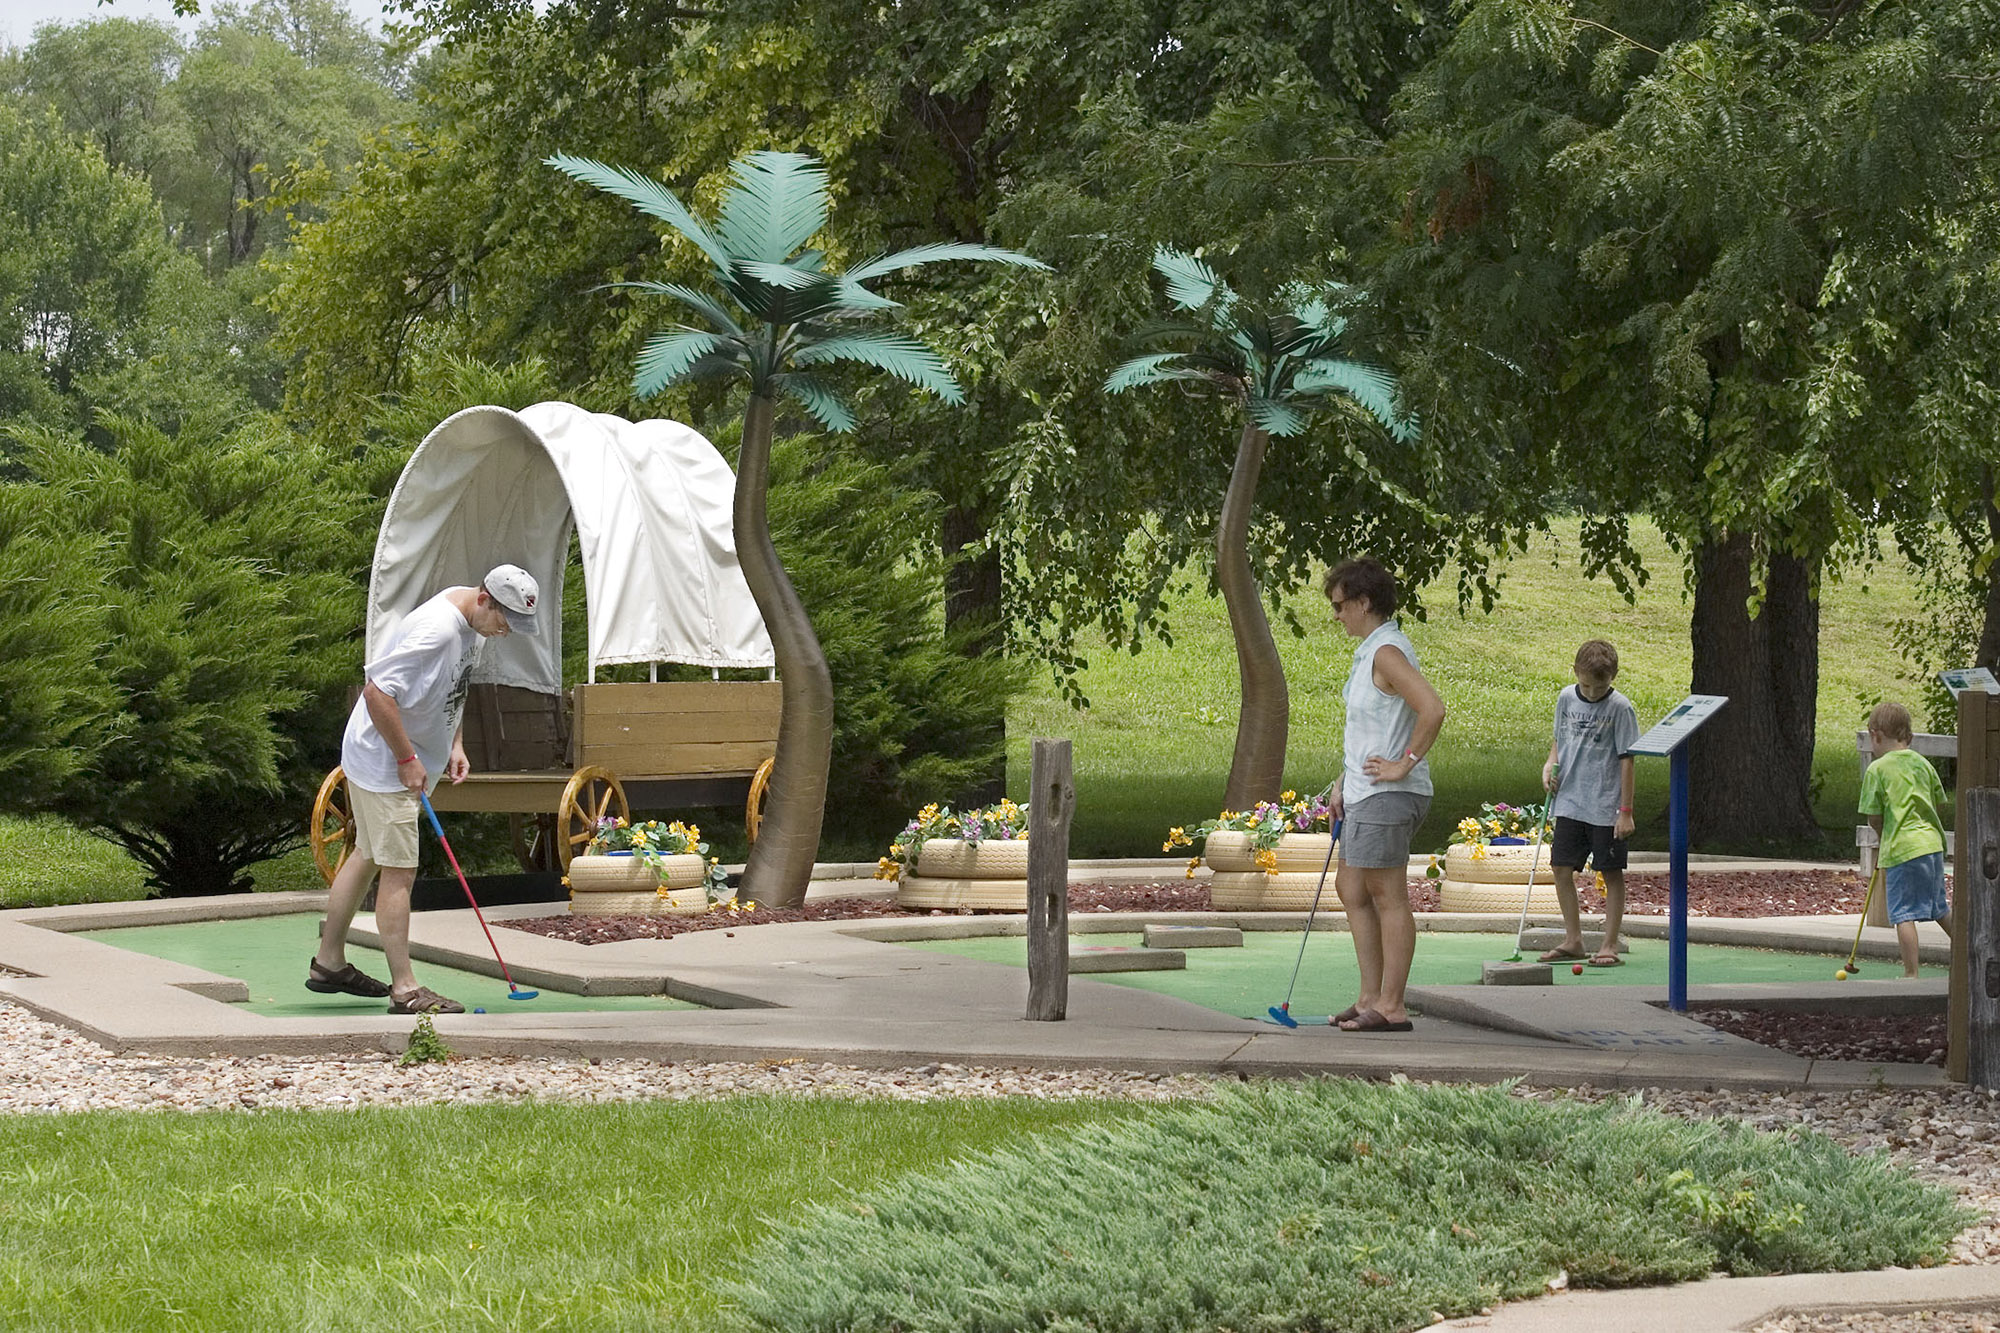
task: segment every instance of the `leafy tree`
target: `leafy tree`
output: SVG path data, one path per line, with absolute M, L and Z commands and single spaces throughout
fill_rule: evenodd
M 184 52 L 178 34 L 165 23 L 111 15 L 94 21 L 40 26 L 30 44 L 11 55 L 13 81 L 21 92 L 48 103 L 69 129 L 96 144 L 108 163 L 160 184 L 175 161 L 192 148 L 186 123 L 171 87 Z
M 70 137 L 50 116 L 25 113 L 0 103 L 0 299 L 0 410 L 47 415 L 58 410 L 49 394 L 70 395 L 80 390 L 80 379 L 129 359 L 129 332 L 144 323 L 158 283 L 172 260 L 156 205 L 142 182 L 113 170 L 95 149 Z
M 807 246 L 826 226 L 830 206 L 826 170 L 802 154 L 754 153 L 735 166 L 712 231 L 670 192 L 644 175 L 558 154 L 549 165 L 630 202 L 642 212 L 664 222 L 703 253 L 723 300 L 685 285 L 647 281 L 633 285 L 691 309 L 703 327 L 675 326 L 650 337 L 635 364 L 634 392 L 646 398 L 678 380 L 745 377 L 749 383 L 737 469 L 733 524 L 739 560 L 773 643 L 785 699 L 765 822 L 745 868 L 744 889 L 755 900 L 788 906 L 803 900 L 820 840 L 834 727 L 832 682 L 824 652 L 771 540 L 767 506 L 771 446 L 778 399 L 788 398 L 822 427 L 840 434 L 852 430 L 856 420 L 819 368 L 843 362 L 874 366 L 955 403 L 963 392 L 930 348 L 905 337 L 854 330 L 856 322 L 897 307 L 867 287 L 868 281 L 935 261 L 975 260 L 1041 268 L 1026 256 L 984 245 L 934 243 L 882 255 L 840 272 L 827 269 L 823 252 Z
M 67 770 L 45 785 L 6 793 L 14 810 L 49 810 L 120 845 L 147 870 L 147 884 L 169 896 L 247 890 L 246 867 L 300 844 L 299 798 L 331 764 L 345 705 L 362 592 L 352 576 L 358 497 L 341 486 L 320 449 L 266 420 L 227 433 L 213 422 L 189 421 L 174 435 L 132 420 L 111 419 L 108 453 L 53 430 L 24 433 L 18 462 L 27 479 L 0 487 L 0 512 L 30 514 L 31 530 L 62 550 L 88 552 L 94 590 L 88 660 L 73 651 L 39 665 L 44 698 L 57 671 L 74 710 L 62 726 L 90 740 L 81 746 L 55 727 L 43 744 L 68 751 Z
M 1186 317 L 1157 324 L 1135 338 L 1142 345 L 1185 348 L 1141 355 L 1115 369 L 1105 383 L 1106 392 L 1119 393 L 1137 386 L 1180 382 L 1220 395 L 1242 411 L 1241 432 L 1215 535 L 1215 569 L 1228 612 L 1238 660 L 1241 697 L 1236 743 L 1222 807 L 1241 811 L 1281 793 L 1290 700 L 1284 673 L 1249 559 L 1248 539 L 1263 462 L 1272 436 L 1295 437 L 1305 431 L 1308 410 L 1344 397 L 1404 441 L 1416 436 L 1415 424 L 1397 413 L 1395 379 L 1379 368 L 1337 354 L 1356 293 L 1343 285 L 1291 286 L 1277 310 L 1246 303 L 1198 257 L 1161 246 L 1153 259 L 1171 302 Z
M 1695 690 L 1732 697 L 1692 751 L 1696 837 L 1739 845 L 1818 840 L 1810 798 L 1820 583 L 1866 548 L 1867 526 L 1925 498 L 1896 484 L 1907 454 L 1952 449 L 1904 372 L 1935 349 L 1931 387 L 1981 380 L 1995 357 L 1989 336 L 1954 320 L 1951 347 L 1937 336 L 1935 288 L 1911 275 L 1950 269 L 1967 222 L 1989 213 L 1995 31 L 1987 5 L 1888 6 L 1484 0 L 1467 6 L 1447 48 L 1400 94 L 1389 178 L 1406 211 L 1402 235 L 1386 239 L 1366 285 L 1411 320 L 1438 368 L 1462 367 L 1464 410 L 1522 421 L 1581 498 L 1600 513 L 1650 512 L 1688 560 Z M 1596 558 L 1616 559 L 1617 526 L 1606 524 Z
M 220 239 L 219 265 L 240 263 L 261 252 L 264 220 L 281 201 L 301 202 L 279 190 L 289 172 L 322 159 L 341 172 L 359 156 L 363 142 L 390 119 L 393 106 L 381 46 L 344 7 L 321 0 L 260 0 L 246 8 L 223 4 L 200 30 L 175 79 L 174 94 L 187 119 L 192 145 L 191 164 L 171 194 L 190 220 L 191 241 L 207 251 Z

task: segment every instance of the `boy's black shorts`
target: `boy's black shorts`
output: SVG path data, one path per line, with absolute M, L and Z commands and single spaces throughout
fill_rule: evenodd
M 1582 870 L 1587 857 L 1597 871 L 1623 871 L 1627 866 L 1627 841 L 1614 836 L 1614 826 L 1592 824 L 1564 817 L 1556 817 L 1551 844 L 1550 865 Z

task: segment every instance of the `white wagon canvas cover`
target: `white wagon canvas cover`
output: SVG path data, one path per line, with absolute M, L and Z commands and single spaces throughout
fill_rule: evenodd
M 731 513 L 735 476 L 713 444 L 684 424 L 658 419 L 634 422 L 559 402 L 544 402 L 517 412 L 490 405 L 463 410 L 437 426 L 412 454 L 389 501 L 378 538 L 370 586 L 367 631 L 369 661 L 390 649 L 403 616 L 444 587 L 475 584 L 496 563 L 517 563 L 535 576 L 543 590 L 539 636 L 509 635 L 489 642 L 474 680 L 558 694 L 562 688 L 561 603 L 570 532 L 577 533 L 588 597 L 588 669 L 624 663 L 676 662 L 711 667 L 764 668 L 774 664 L 773 647 L 737 562 Z

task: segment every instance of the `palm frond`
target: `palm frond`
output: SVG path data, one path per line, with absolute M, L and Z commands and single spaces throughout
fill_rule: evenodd
M 544 159 L 546 164 L 583 182 L 625 199 L 649 215 L 663 220 L 700 248 L 719 269 L 727 269 L 731 258 L 728 251 L 671 192 L 662 185 L 630 169 L 613 167 L 592 159 L 559 154 Z
M 1180 361 L 1184 355 L 1180 351 L 1144 355 L 1130 359 L 1115 368 L 1102 384 L 1103 391 L 1112 394 L 1120 393 L 1132 388 L 1159 383 L 1182 377 L 1168 369 L 1169 363 Z
M 1317 395 L 1333 390 L 1345 392 L 1387 428 L 1398 441 L 1405 442 L 1415 439 L 1418 433 L 1415 419 L 1396 412 L 1397 381 L 1388 371 L 1365 363 L 1338 358 L 1318 358 L 1307 363 L 1292 380 L 1292 391 L 1298 395 Z
M 723 243 L 737 258 L 781 265 L 825 226 L 829 210 L 828 179 L 824 165 L 814 158 L 794 153 L 758 150 L 731 164 L 732 184 L 724 193 L 717 230 Z
M 838 297 L 840 305 L 848 312 L 847 317 L 874 312 L 900 308 L 900 303 L 872 291 L 856 280 L 851 272 L 838 277 Z
M 782 373 L 771 377 L 770 389 L 794 400 L 827 429 L 836 433 L 849 433 L 856 427 L 855 418 L 837 395 L 812 376 L 796 373 Z
M 818 284 L 831 284 L 832 280 L 826 274 L 784 263 L 738 259 L 734 269 L 769 286 L 789 291 L 803 290 Z
M 1259 394 L 1252 394 L 1245 399 L 1245 411 L 1256 424 L 1274 436 L 1288 437 L 1296 435 L 1305 428 L 1306 416 L 1290 406 Z
M 859 283 L 895 271 L 928 263 L 956 260 L 992 262 L 1047 271 L 1049 266 L 1040 260 L 1018 252 L 984 244 L 952 242 L 936 242 L 874 257 L 848 269 L 845 275 L 849 280 Z
M 846 360 L 872 365 L 929 390 L 946 402 L 955 405 L 963 402 L 963 392 L 943 362 L 931 348 L 913 339 L 891 335 L 847 335 L 806 344 L 794 353 L 792 360 L 796 365 L 811 365 Z
M 686 330 L 673 330 L 656 333 L 647 339 L 635 362 L 634 391 L 639 397 L 650 397 L 675 382 L 686 377 L 696 363 L 719 353 L 728 345 L 728 340 L 718 334 Z
M 670 297 L 695 308 L 713 324 L 719 332 L 741 337 L 743 331 L 731 312 L 717 300 L 702 292 L 679 284 L 650 281 L 625 281 L 606 285 L 616 288 L 627 288 Z
M 1168 297 L 1181 308 L 1193 312 L 1213 307 L 1218 316 L 1225 316 L 1237 300 L 1236 295 L 1205 262 L 1197 257 L 1161 245 L 1155 252 L 1153 268 L 1165 279 Z

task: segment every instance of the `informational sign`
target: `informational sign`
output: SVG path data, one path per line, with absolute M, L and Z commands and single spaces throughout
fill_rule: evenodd
M 1981 667 L 1949 670 L 1938 673 L 1940 680 L 1955 697 L 1968 691 L 1982 691 L 1988 694 L 2000 694 L 2000 682 L 1989 668 Z
M 1668 756 L 1678 749 L 1695 731 L 1728 702 L 1728 696 L 1690 695 L 1677 705 L 1640 737 L 1630 750 L 1634 755 Z

